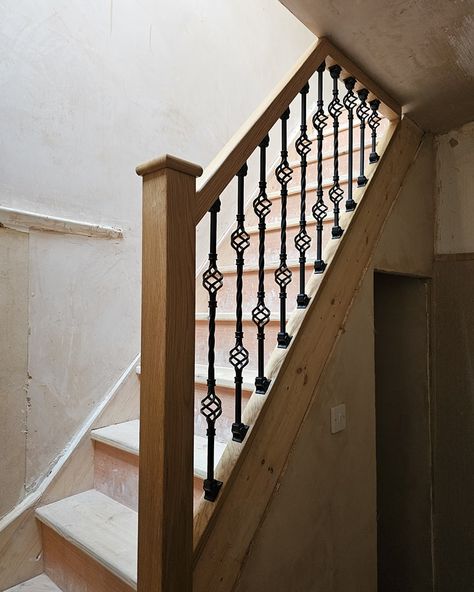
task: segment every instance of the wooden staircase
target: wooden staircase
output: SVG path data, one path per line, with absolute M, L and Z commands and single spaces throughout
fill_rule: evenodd
M 42 534 L 45 574 L 11 588 L 10 592 L 28 591 L 99 592 L 137 590 L 138 497 L 139 487 L 139 418 L 130 421 L 93 430 L 90 435 L 94 443 L 94 488 L 37 509 L 36 515 Z M 225 279 L 220 291 L 216 321 L 216 342 L 215 361 L 216 389 L 222 402 L 222 415 L 216 426 L 215 464 L 235 456 L 236 445 L 226 446 L 232 438 L 231 427 L 234 420 L 234 370 L 229 362 L 229 352 L 235 344 L 235 319 L 236 279 L 235 254 L 227 235 L 219 252 L 219 268 Z M 197 534 L 202 535 L 213 512 L 212 504 L 202 501 L 202 487 L 206 474 L 207 449 L 206 422 L 200 412 L 201 402 L 207 393 L 208 333 L 208 294 L 201 288 L 202 272 L 196 281 L 194 402 L 194 509 L 199 521 L 194 535 L 197 551 L 205 556 L 206 548 L 198 544 Z M 243 290 L 243 332 L 253 337 L 245 341 L 249 354 L 249 365 L 244 371 L 242 389 L 244 409 L 253 393 L 257 364 L 256 328 L 251 313 L 255 305 L 258 288 L 258 220 L 252 205 L 254 195 L 248 193 L 245 212 L 246 229 L 250 237 L 250 245 L 245 254 Z M 272 313 L 266 329 L 266 363 L 272 358 L 279 326 L 280 291 L 275 282 L 274 272 L 279 263 L 280 245 L 280 193 L 273 168 L 267 174 L 268 197 L 273 204 L 267 219 L 265 276 L 266 304 Z M 299 230 L 300 200 L 300 161 L 292 139 L 288 155 L 294 175 L 288 189 L 288 221 L 287 225 L 288 267 L 292 270 L 295 280 L 288 287 L 289 325 L 293 322 L 291 317 L 298 291 L 299 254 L 293 241 Z M 314 242 L 315 222 L 311 215 L 311 206 L 316 200 L 316 160 L 310 156 L 307 171 L 307 230 Z M 339 132 L 340 182 L 342 189 L 347 190 L 348 122 L 341 117 Z M 326 192 L 332 184 L 333 133 L 329 126 L 325 137 L 322 165 L 323 187 Z M 332 216 L 328 215 L 324 222 L 323 243 L 335 243 L 331 236 Z M 359 133 L 354 133 L 354 188 L 356 184 L 359 149 Z M 388 119 L 383 119 L 378 136 L 380 141 L 389 124 Z M 313 260 L 309 259 L 306 265 L 308 279 L 313 275 Z M 148 454 L 145 463 L 161 460 Z M 278 370 L 285 352 L 280 352 L 280 360 L 274 367 Z M 313 129 L 309 119 L 308 129 Z M 145 586 L 143 592 L 152 590 Z

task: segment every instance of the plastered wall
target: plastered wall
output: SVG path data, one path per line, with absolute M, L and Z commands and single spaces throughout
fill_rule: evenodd
M 149 0 L 55 1 L 7 0 L 0 5 L 0 85 L 0 205 L 124 228 L 124 240 L 104 240 L 37 232 L 22 234 L 0 229 L 1 272 L 2 328 L 0 335 L 1 366 L 0 517 L 40 482 L 77 430 L 139 351 L 141 181 L 134 173 L 135 166 L 166 151 L 206 166 L 314 39 L 312 35 L 275 0 L 153 2 Z
M 474 153 L 474 122 L 470 122 L 460 128 L 441 135 L 436 136 L 436 186 L 435 190 L 437 215 L 436 220 L 436 238 L 435 249 L 438 254 L 474 253 L 474 234 L 473 230 L 474 212 L 474 177 L 473 173 Z
M 427 136 L 416 159 L 407 175 L 397 202 L 388 219 L 372 262 L 358 291 L 315 398 L 289 457 L 287 468 L 280 481 L 250 548 L 236 587 L 235 592 L 259 592 L 263 590 L 302 592 L 330 590 L 336 592 L 351 590 L 373 592 L 377 591 L 375 421 L 375 405 L 373 307 L 373 271 L 380 270 L 431 277 L 432 271 L 433 247 L 433 195 L 434 161 L 432 138 Z M 334 435 L 330 435 L 330 408 L 342 402 L 346 403 L 347 425 L 346 430 Z
M 473 469 L 474 445 L 474 204 L 473 196 L 474 188 L 474 121 L 458 129 L 436 137 L 437 167 L 436 194 L 437 210 L 437 223 L 433 305 L 433 363 L 434 419 L 433 442 L 434 474 L 434 519 L 437 592 L 472 591 L 474 579 L 474 473 Z

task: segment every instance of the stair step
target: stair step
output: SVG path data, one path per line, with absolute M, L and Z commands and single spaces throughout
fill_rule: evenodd
M 234 371 L 230 368 L 215 366 L 215 372 L 216 386 L 224 388 L 234 388 Z M 207 366 L 199 364 L 196 364 L 195 369 L 195 383 L 200 384 L 207 384 Z M 254 379 L 250 377 L 246 378 L 246 374 L 244 371 L 244 379 L 243 388 L 244 390 L 253 391 L 254 387 Z M 136 367 L 136 372 L 139 376 L 141 373 L 141 366 L 139 363 Z M 208 314 L 206 313 L 197 313 L 200 314 Z
M 137 574 L 137 513 L 96 490 L 89 490 L 40 508 L 36 510 L 36 516 L 40 521 L 101 565 L 132 588 L 136 590 Z
M 293 186 L 288 186 L 288 196 L 299 195 L 301 191 L 301 187 L 298 185 Z M 273 201 L 280 199 L 281 195 L 280 191 L 272 191 L 267 194 L 267 198 Z M 334 182 L 332 178 L 323 179 L 322 185 L 323 189 L 331 188 Z M 309 192 L 314 191 L 318 188 L 316 183 L 308 183 L 306 186 L 306 191 Z M 348 176 L 340 176 L 339 180 L 340 186 L 348 182 Z M 356 175 L 354 178 L 354 183 L 356 180 Z M 329 201 L 328 200 L 328 205 L 331 205 Z
M 323 161 L 332 159 L 334 155 L 333 149 L 323 152 L 322 159 Z M 295 159 L 290 162 L 290 168 L 295 169 L 300 167 L 301 159 Z M 349 152 L 348 147 L 340 149 L 338 153 L 339 158 L 347 156 Z M 317 164 L 317 156 L 313 156 L 307 159 L 307 165 Z M 366 142 L 363 149 L 370 150 L 371 148 L 371 142 Z M 359 147 L 358 145 L 353 148 L 353 154 L 359 153 Z
M 100 428 L 91 431 L 91 438 L 96 441 L 100 442 L 129 453 L 138 456 L 139 452 L 139 420 L 132 420 L 123 423 L 115 424 Z
M 4 592 L 61 592 L 60 588 L 57 587 L 50 579 L 45 573 L 40 575 L 20 584 L 13 586 Z
M 91 438 L 94 440 L 134 455 L 139 455 L 139 420 L 132 420 L 127 422 L 111 425 L 91 431 Z M 201 436 L 194 435 L 194 475 L 200 478 L 205 478 L 206 474 L 207 460 L 207 439 Z M 225 450 L 225 443 L 216 442 L 215 455 L 215 460 L 216 466 Z
M 227 275 L 225 274 L 232 275 L 237 273 L 235 265 L 226 265 L 219 268 L 222 274 Z M 274 271 L 279 268 L 280 263 L 278 262 L 271 262 L 265 265 L 265 271 Z M 299 263 L 297 260 L 293 261 L 290 260 L 286 262 L 288 268 L 293 271 L 299 269 Z M 251 264 L 253 265 L 244 265 L 244 272 L 258 272 L 260 266 Z M 306 268 L 312 268 L 314 264 L 314 260 L 308 259 L 306 263 Z M 295 277 L 292 279 L 295 280 Z
M 230 367 L 223 367 L 215 366 L 216 387 L 234 389 L 235 383 L 234 381 L 235 373 L 234 369 Z M 255 371 L 243 371 L 243 382 L 242 386 L 244 391 L 248 391 L 252 392 L 254 389 Z M 207 384 L 207 377 L 208 367 L 205 365 L 196 365 L 195 370 L 195 383 L 205 385 Z
M 312 215 L 309 207 L 307 209 L 306 217 L 307 215 L 306 224 L 307 227 L 312 227 L 316 225 L 317 221 Z M 266 232 L 281 231 L 281 223 L 279 222 L 277 223 L 270 223 L 266 225 Z M 299 219 L 292 219 L 287 221 L 287 229 L 295 228 L 299 228 L 300 224 Z M 249 235 L 255 234 L 259 234 L 259 229 L 258 225 L 256 226 L 249 226 L 246 230 Z M 327 213 L 324 223 L 333 222 L 334 218 L 333 211 Z
M 224 312 L 222 313 L 217 313 L 215 319 L 216 317 L 216 322 L 230 322 L 235 323 L 236 317 L 234 312 Z M 207 312 L 199 312 L 195 314 L 196 321 L 200 322 L 208 320 L 209 316 Z M 252 313 L 242 313 L 242 322 L 252 322 Z M 276 313 L 271 313 L 269 321 L 272 322 L 277 322 L 279 319 L 279 315 Z

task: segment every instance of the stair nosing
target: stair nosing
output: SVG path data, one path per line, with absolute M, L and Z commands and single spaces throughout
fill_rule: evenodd
M 102 443 L 113 448 L 124 451 L 135 456 L 139 456 L 139 440 L 138 436 L 139 420 L 129 420 L 131 421 L 114 424 L 91 430 L 90 435 L 91 439 Z M 136 446 L 125 446 L 122 440 L 116 436 L 114 439 L 113 432 L 119 430 L 125 426 L 130 426 L 131 423 L 136 431 L 135 437 L 136 441 Z M 198 463 L 195 463 L 194 470 L 194 475 L 202 478 L 205 473 L 204 463 L 201 458 Z M 216 441 L 216 455 L 215 453 L 216 464 L 219 461 L 225 447 L 225 444 Z M 194 435 L 194 449 L 200 449 L 203 443 L 206 439 L 198 435 Z M 104 432 L 109 433 L 108 437 L 103 436 Z M 195 452 L 195 460 L 198 456 Z
M 5 592 L 24 592 L 22 591 L 38 592 L 38 584 L 40 584 L 42 592 L 62 592 L 60 588 L 44 573 L 22 582 L 11 587 L 5 590 Z
M 215 366 L 214 371 L 215 369 L 216 386 L 223 388 L 234 388 L 235 386 L 233 371 L 233 368 L 226 368 Z M 196 368 L 202 368 L 202 372 L 195 371 L 195 383 L 206 385 L 207 383 L 207 365 L 197 365 Z M 253 381 L 246 380 L 246 372 L 244 372 L 242 387 L 244 391 L 254 391 L 255 386 Z M 221 375 L 224 370 L 231 374 L 228 378 Z M 257 377 L 257 372 L 255 369 L 252 373 Z
M 235 322 L 236 318 L 234 312 L 225 312 L 223 313 L 216 313 L 215 318 L 216 322 Z M 201 322 L 209 320 L 208 312 L 199 312 L 195 314 L 196 321 Z M 251 313 L 242 313 L 242 322 L 251 322 L 253 321 Z M 271 313 L 270 315 L 269 322 L 278 322 L 280 316 L 276 313 Z
M 301 187 L 297 185 L 288 187 L 288 196 L 293 195 L 300 193 Z M 280 191 L 272 191 L 267 194 L 268 199 L 273 200 L 280 199 L 281 195 Z M 334 183 L 333 178 L 329 177 L 324 179 L 322 183 L 323 188 L 331 187 Z M 313 183 L 307 184 L 306 189 L 307 192 L 317 190 L 317 183 Z M 342 184 L 346 183 L 348 180 L 348 176 L 344 175 L 339 177 L 339 183 Z M 353 175 L 353 181 L 356 182 L 357 175 Z
M 222 274 L 236 274 L 236 269 L 235 265 L 226 265 L 219 268 Z M 273 262 L 265 265 L 265 271 L 273 271 L 279 268 L 280 262 Z M 259 270 L 259 266 L 257 264 L 244 266 L 244 272 L 255 272 Z M 294 269 L 299 267 L 299 260 L 293 260 L 291 261 L 287 261 L 287 268 Z M 306 262 L 305 267 L 307 269 L 312 267 L 314 263 L 313 259 Z
M 328 150 L 322 153 L 322 161 L 328 160 L 332 158 L 334 154 L 333 150 Z M 300 160 L 295 159 L 290 162 L 290 168 L 300 168 Z M 342 149 L 338 153 L 339 157 L 343 156 L 347 156 L 349 153 L 349 148 Z M 313 164 L 317 163 L 317 157 L 312 157 L 307 159 L 307 164 Z M 364 146 L 364 150 L 371 148 L 371 143 L 367 141 Z M 353 146 L 353 153 L 359 152 L 360 148 L 359 146 Z
M 277 231 L 281 229 L 281 223 L 270 223 L 266 225 L 266 232 L 270 232 Z M 288 220 L 286 225 L 287 229 L 299 227 L 300 223 L 299 218 L 293 218 L 295 219 Z M 317 224 L 317 220 L 316 220 L 309 211 L 307 212 L 308 218 L 306 221 L 306 226 L 313 226 Z M 249 235 L 258 233 L 259 229 L 258 224 L 254 226 L 250 226 L 245 230 Z M 327 214 L 326 218 L 324 219 L 324 223 L 332 222 L 334 220 L 334 216 L 332 212 Z M 309 210 L 309 206 L 307 209 Z

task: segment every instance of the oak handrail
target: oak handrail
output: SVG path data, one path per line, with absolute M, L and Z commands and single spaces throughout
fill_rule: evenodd
M 284 111 L 297 95 L 303 86 L 314 73 L 323 60 L 330 58 L 333 63 L 338 63 L 346 73 L 356 77 L 360 86 L 364 86 L 373 95 L 381 100 L 381 112 L 390 119 L 398 119 L 401 115 L 401 106 L 372 79 L 328 40 L 324 37 L 317 40 L 300 58 L 296 64 L 275 88 L 205 169 L 196 196 L 195 218 L 196 224 L 203 218 L 215 201 L 231 181 Z

